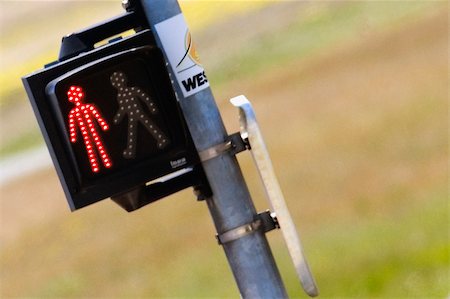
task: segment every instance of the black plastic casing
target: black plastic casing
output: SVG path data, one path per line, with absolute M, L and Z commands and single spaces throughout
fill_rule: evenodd
M 174 93 L 161 51 L 155 46 L 152 33 L 148 30 L 142 30 L 134 35 L 78 55 L 74 57 L 54 64 L 45 69 L 38 71 L 23 78 L 23 82 L 69 204 L 72 211 L 106 198 L 120 194 L 158 178 L 184 168 L 192 167 L 200 162 Z M 138 86 L 150 94 L 158 107 L 159 112 L 153 121 L 169 136 L 170 144 L 162 149 L 157 149 L 151 136 L 140 124 L 136 157 L 132 159 L 125 159 L 122 154 L 126 145 L 127 131 L 127 117 L 118 125 L 113 124 L 113 116 L 118 108 L 117 100 L 114 89 L 106 79 L 113 70 L 126 69 L 128 63 L 140 64 L 141 72 L 129 75 L 129 84 Z M 109 169 L 102 169 L 97 173 L 90 172 L 84 146 L 78 130 L 78 143 L 70 143 L 67 121 L 68 111 L 74 105 L 68 102 L 66 91 L 69 85 L 84 85 L 86 94 L 85 103 L 93 103 L 99 108 L 112 131 L 100 132 L 103 141 L 111 156 L 113 166 Z

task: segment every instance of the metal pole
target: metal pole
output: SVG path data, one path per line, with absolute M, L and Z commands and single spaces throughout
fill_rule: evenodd
M 158 33 L 156 25 L 182 13 L 176 0 L 140 0 L 148 22 L 154 33 L 158 45 L 164 53 L 175 90 L 197 150 L 202 151 L 223 143 L 228 135 L 224 126 L 212 93 L 209 87 L 193 95 L 184 96 L 180 85 L 175 78 L 174 65 L 170 65 L 167 52 L 162 43 L 162 38 Z M 266 238 L 261 229 L 236 240 L 222 244 L 241 294 L 243 298 L 287 298 L 287 294 Z M 219 235 L 236 228 L 254 222 L 256 211 L 236 158 L 228 154 L 224 154 L 202 163 L 213 193 L 213 197 L 206 200 L 217 231 Z

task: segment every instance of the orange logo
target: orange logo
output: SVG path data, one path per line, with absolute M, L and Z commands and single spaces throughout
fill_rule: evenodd
M 188 31 L 187 30 L 185 41 L 185 47 L 187 51 L 189 56 L 197 65 L 201 65 L 199 56 L 196 49 L 195 45 L 192 40 L 191 33 Z
M 192 62 L 196 65 L 197 65 L 201 66 L 200 59 L 196 49 L 195 45 L 192 40 L 191 33 L 187 29 L 185 36 L 185 52 L 182 59 L 180 61 L 177 65 L 178 68 L 184 62 L 188 56 Z

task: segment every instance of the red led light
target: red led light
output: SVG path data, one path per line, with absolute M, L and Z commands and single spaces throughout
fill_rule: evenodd
M 69 125 L 70 141 L 74 144 L 77 140 L 77 127 L 79 128 L 85 145 L 92 171 L 96 173 L 100 171 L 97 155 L 93 149 L 91 143 L 95 143 L 98 152 L 103 165 L 107 168 L 111 168 L 112 164 L 101 140 L 97 132 L 97 130 L 92 119 L 93 116 L 103 131 L 107 131 L 109 128 L 107 124 L 100 114 L 94 104 L 86 104 L 82 102 L 84 95 L 81 87 L 71 86 L 67 92 L 68 100 L 74 103 L 76 107 L 71 110 L 68 116 L 69 120 Z

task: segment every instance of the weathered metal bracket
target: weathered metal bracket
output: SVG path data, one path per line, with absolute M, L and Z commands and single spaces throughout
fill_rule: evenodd
M 255 220 L 253 222 L 245 224 L 225 232 L 221 234 L 217 234 L 216 238 L 219 244 L 220 245 L 236 240 L 254 232 L 258 230 L 262 230 L 265 233 L 272 230 L 280 227 L 277 219 L 275 214 L 267 210 L 267 211 L 260 213 L 255 216 Z
M 216 145 L 204 150 L 198 152 L 201 163 L 217 157 L 225 153 L 230 153 L 228 154 L 234 155 L 247 149 L 249 149 L 248 142 L 241 138 L 241 134 L 242 133 L 238 132 L 228 136 L 226 140 L 222 143 Z

